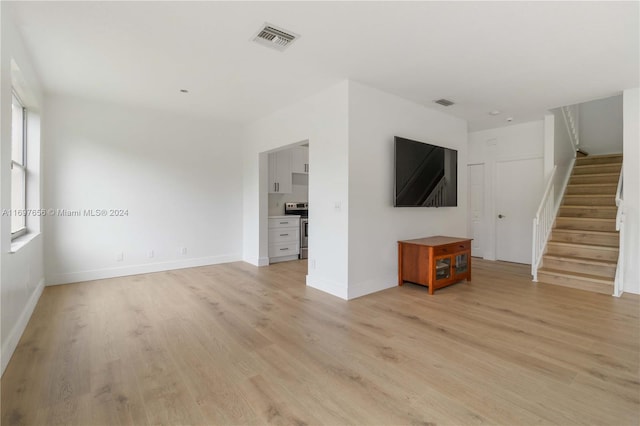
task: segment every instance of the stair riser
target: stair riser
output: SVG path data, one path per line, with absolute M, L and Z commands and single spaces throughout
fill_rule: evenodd
M 609 278 L 614 279 L 615 275 L 615 266 L 609 266 L 593 265 L 584 263 L 552 259 L 543 256 L 542 266 L 552 269 L 562 270 L 568 272 L 574 272 L 597 275 Z
M 602 284 L 584 280 L 577 278 L 570 278 L 556 275 L 544 272 L 538 272 L 538 281 L 544 283 L 557 285 L 584 290 L 600 293 L 611 295 L 613 292 L 613 286 L 611 285 Z
M 606 248 L 596 248 L 572 246 L 565 246 L 549 244 L 547 250 L 548 254 L 564 256 L 588 258 L 589 259 L 605 260 L 616 261 L 618 258 L 618 250 L 614 250 Z
M 604 206 L 615 206 L 615 195 L 613 194 L 601 195 L 593 194 L 587 197 L 572 195 L 565 195 L 563 200 L 563 204 L 568 206 L 573 205 L 581 206 L 585 205 Z
M 583 165 L 604 164 L 622 164 L 622 156 L 608 157 L 588 156 L 586 157 L 581 157 L 576 159 L 576 165 Z
M 556 220 L 555 227 L 562 229 L 587 230 L 604 231 L 615 231 L 615 220 L 597 221 L 599 220 L 590 220 L 586 219 L 582 220 L 577 220 L 573 218 L 558 217 Z
M 616 184 L 611 184 L 600 186 L 591 186 L 577 187 L 567 186 L 566 190 L 565 195 L 589 195 L 591 194 L 615 196 L 617 189 L 617 181 Z
M 573 175 L 580 175 L 598 173 L 619 173 L 621 168 L 621 164 L 601 164 L 594 166 L 581 164 L 577 164 L 572 171 Z M 580 167 L 582 166 L 588 166 L 586 167 Z
M 619 246 L 619 238 L 618 234 L 612 235 L 590 234 L 586 233 L 582 234 L 570 233 L 566 233 L 554 230 L 551 237 L 551 241 L 576 243 L 589 244 L 612 246 Z
M 559 211 L 559 215 L 563 217 L 597 218 L 615 219 L 617 212 L 615 209 L 607 208 L 579 208 L 567 206 L 562 206 Z
M 588 175 L 572 175 L 570 179 L 569 184 L 579 184 L 614 183 L 618 183 L 619 176 L 615 174 L 611 175 L 596 175 L 590 174 Z

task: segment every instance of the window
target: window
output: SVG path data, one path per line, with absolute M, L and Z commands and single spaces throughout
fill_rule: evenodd
M 11 230 L 12 240 L 26 233 L 26 178 L 27 174 L 26 165 L 26 110 L 17 95 L 13 92 L 12 97 L 12 154 L 11 177 Z

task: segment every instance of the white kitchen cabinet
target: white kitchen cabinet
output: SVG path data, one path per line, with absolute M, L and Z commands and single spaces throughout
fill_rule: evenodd
M 300 251 L 300 216 L 291 215 L 285 216 L 270 216 L 268 220 L 269 234 L 268 247 L 269 263 L 274 263 L 297 259 Z
M 269 154 L 269 193 L 292 193 L 292 172 L 291 168 L 292 164 L 292 154 L 291 150 L 283 150 Z
M 308 147 L 299 146 L 292 148 L 292 173 L 299 173 L 308 174 L 309 170 L 309 151 Z

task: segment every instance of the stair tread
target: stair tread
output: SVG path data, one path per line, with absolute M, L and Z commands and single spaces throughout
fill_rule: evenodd
M 618 206 L 604 205 L 569 205 L 563 204 L 562 203 L 561 208 L 581 208 L 596 209 L 601 210 L 599 209 L 617 210 Z
M 557 218 L 564 219 L 568 219 L 580 221 L 611 221 L 615 222 L 616 218 L 592 218 L 568 216 L 564 216 L 558 215 Z
M 549 268 L 543 268 L 538 269 L 538 274 L 543 273 L 547 273 L 561 276 L 569 278 L 578 278 L 589 281 L 609 285 L 613 285 L 614 279 L 597 275 L 589 274 L 574 272 L 570 272 Z
M 544 254 L 543 258 L 547 257 L 552 259 L 559 260 L 578 262 L 582 263 L 586 263 L 594 265 L 609 266 L 616 266 L 618 261 L 612 260 L 607 260 L 587 258 L 574 256 L 570 256 L 558 254 Z
M 566 229 L 564 228 L 554 228 L 553 232 L 572 233 L 578 234 L 583 233 L 585 233 L 599 235 L 613 235 L 617 236 L 619 233 L 618 231 L 610 231 L 588 230 Z
M 621 158 L 623 157 L 623 153 L 615 153 L 611 154 L 605 154 L 589 155 L 585 157 L 580 157 L 583 158 L 587 158 L 591 159 L 596 158 Z
M 559 241 L 549 240 L 548 243 L 550 245 L 563 246 L 567 246 L 583 248 L 597 249 L 602 248 L 606 250 L 613 251 L 619 251 L 619 246 L 611 246 L 600 244 L 590 244 L 571 242 Z

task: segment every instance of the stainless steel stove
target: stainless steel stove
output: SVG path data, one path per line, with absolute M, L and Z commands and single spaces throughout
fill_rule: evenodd
M 287 202 L 285 205 L 285 215 L 297 215 L 301 216 L 300 223 L 300 251 L 299 258 L 304 259 L 308 258 L 308 202 Z

